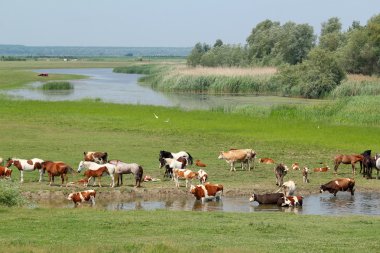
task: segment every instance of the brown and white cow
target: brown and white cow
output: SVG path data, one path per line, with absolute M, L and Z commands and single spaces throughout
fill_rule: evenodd
M 6 167 L 0 166 L 0 178 L 4 178 L 3 177 L 7 178 L 11 178 L 12 171 L 13 170 Z
M 186 181 L 186 188 L 188 187 L 188 183 L 190 180 L 190 184 L 191 183 L 193 179 L 198 177 L 198 173 L 196 172 L 194 172 L 188 169 L 179 169 L 175 168 L 174 170 L 173 168 L 173 178 L 175 182 L 177 188 L 178 186 L 179 188 L 179 179 L 185 179 Z
M 248 163 L 249 171 L 250 169 L 250 161 L 254 158 L 256 153 L 254 153 L 254 151 L 250 149 L 232 149 L 226 152 L 222 151 L 221 151 L 218 157 L 218 159 L 224 159 L 231 166 L 230 171 L 236 171 L 235 164 L 236 162 L 243 163 Z
M 89 161 L 94 162 L 100 164 L 108 163 L 107 162 L 108 156 L 107 152 L 101 152 L 87 151 L 89 152 L 84 152 L 84 161 Z
M 274 164 L 275 162 L 273 159 L 269 158 L 260 158 L 259 161 L 260 163 L 269 164 Z
M 296 186 L 294 181 L 290 180 L 288 181 L 287 181 L 283 183 L 278 191 L 279 193 L 280 191 L 286 196 L 293 195 L 295 190 L 296 190 Z
M 300 169 L 299 164 L 300 163 L 295 162 L 297 163 L 293 163 L 291 167 L 292 167 L 293 170 L 299 170 Z
M 96 190 L 87 190 L 86 191 L 76 192 L 69 194 L 67 198 L 68 200 L 72 200 L 74 202 L 75 206 L 80 205 L 80 203 L 87 201 L 91 201 L 92 205 L 96 204 L 95 203 Z
M 303 183 L 309 183 L 308 174 L 309 170 L 308 167 L 305 166 L 302 170 Z
M 208 176 L 207 172 L 201 169 L 199 170 L 198 171 L 198 179 L 199 179 L 201 184 L 205 184 L 208 178 Z
M 354 196 L 355 186 L 355 180 L 351 178 L 340 178 L 333 180 L 325 184 L 320 186 L 320 193 L 327 191 L 331 193 L 335 196 L 336 196 L 337 192 L 340 191 L 350 191 L 352 196 L 353 194 Z
M 316 172 L 326 172 L 330 169 L 329 166 L 324 166 L 326 167 L 314 168 L 313 171 Z
M 284 197 L 284 194 L 282 193 L 275 193 L 259 194 L 255 194 L 253 193 L 250 198 L 249 201 L 251 202 L 255 201 L 259 203 L 260 204 L 277 204 L 278 200 L 283 197 Z
M 278 199 L 277 204 L 278 206 L 287 207 L 302 206 L 303 202 L 303 197 L 301 196 L 285 196 Z
M 203 185 L 191 185 L 190 189 L 190 193 L 194 195 L 197 200 L 202 200 L 200 201 L 205 202 L 205 200 L 214 200 L 212 199 L 220 200 L 223 193 L 223 185 L 219 184 L 212 184 L 208 182 Z

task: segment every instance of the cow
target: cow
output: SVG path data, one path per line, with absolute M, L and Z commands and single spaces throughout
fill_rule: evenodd
M 309 183 L 308 174 L 309 170 L 308 167 L 304 167 L 302 170 L 303 183 Z
M 102 152 L 86 151 L 88 152 L 84 152 L 84 161 L 89 161 L 94 162 L 100 164 L 108 163 L 107 162 L 108 156 L 107 152 Z
M 326 171 L 330 170 L 329 166 L 325 166 L 325 167 L 314 168 L 313 171 L 316 172 L 328 172 Z
M 0 158 L 0 166 L 2 166 L 4 162 L 4 160 L 1 156 Z
M 281 163 L 274 168 L 274 172 L 276 177 L 276 185 L 281 186 L 283 185 L 283 181 L 284 177 L 287 173 L 288 171 L 288 167 L 285 165 Z
M 285 182 L 281 185 L 281 188 L 277 191 L 279 192 L 281 191 L 286 197 L 290 195 L 293 195 L 296 188 L 296 186 L 294 182 L 295 181 L 290 180 Z
M 235 164 L 237 162 L 243 163 L 247 163 L 248 161 L 248 167 L 249 165 L 249 160 L 252 159 L 252 154 L 248 153 L 247 150 L 248 149 L 231 149 L 231 150 L 224 152 L 225 151 L 221 151 L 218 157 L 218 159 L 225 159 L 226 162 L 230 164 L 230 171 L 236 171 Z
M 199 170 L 198 171 L 198 179 L 199 179 L 201 184 L 205 184 L 208 178 L 208 176 L 207 172 L 201 169 Z
M 259 194 L 255 194 L 253 193 L 250 198 L 249 201 L 251 202 L 255 201 L 259 203 L 260 204 L 277 204 L 279 199 L 285 196 L 284 195 L 283 193 L 275 193 Z
M 350 191 L 352 196 L 353 194 L 354 196 L 355 186 L 355 180 L 351 178 L 340 178 L 333 180 L 325 184 L 320 186 L 320 193 L 322 193 L 325 191 L 332 193 L 335 197 L 337 193 L 339 191 Z
M 206 167 L 206 164 L 205 164 L 199 160 L 196 160 L 195 165 L 199 167 Z
M 223 185 L 219 184 L 212 184 L 208 182 L 203 185 L 195 185 L 197 186 L 192 185 L 190 186 L 190 190 L 189 192 L 194 195 L 197 200 L 201 200 L 203 204 L 206 200 L 214 200 L 212 199 L 220 200 L 223 193 Z
M 285 196 L 278 199 L 277 204 L 279 206 L 285 207 L 289 207 L 302 206 L 303 202 L 303 197 L 301 196 Z
M 300 169 L 299 164 L 300 163 L 295 162 L 297 163 L 293 163 L 291 167 L 292 167 L 293 170 L 299 170 Z
M 91 201 L 91 205 L 95 205 L 95 201 L 96 191 L 94 190 L 86 190 L 86 191 L 70 193 L 67 198 L 68 200 L 72 200 L 74 202 L 75 206 L 81 205 L 79 204 L 86 201 Z
M 13 170 L 6 167 L 0 166 L 0 178 L 11 178 L 12 171 Z
M 173 171 L 173 177 L 177 188 L 179 188 L 179 179 L 185 179 L 186 181 L 186 187 L 187 189 L 188 185 L 189 180 L 190 182 L 191 183 L 193 179 L 198 177 L 198 173 L 196 172 L 194 172 L 188 169 L 180 169 L 174 168 Z
M 269 158 L 260 158 L 259 161 L 260 163 L 269 164 L 274 164 L 275 162 L 273 159 Z

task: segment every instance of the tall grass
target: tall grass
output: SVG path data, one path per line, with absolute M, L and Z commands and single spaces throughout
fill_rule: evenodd
M 66 81 L 56 81 L 54 82 L 50 82 L 44 83 L 41 87 L 41 89 L 46 90 L 69 90 L 74 89 L 74 87 L 70 82 Z
M 354 96 L 365 96 L 380 95 L 380 79 L 378 80 L 361 80 L 363 81 L 349 80 L 345 81 L 331 92 L 330 96 L 333 98 L 345 97 Z
M 15 206 L 20 206 L 25 205 L 26 201 L 21 194 L 21 191 L 18 183 L 13 183 L 12 181 L 8 180 L 0 180 L 0 206 L 12 207 Z

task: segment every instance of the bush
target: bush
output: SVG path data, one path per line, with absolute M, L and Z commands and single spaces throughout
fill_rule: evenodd
M 21 194 L 18 184 L 16 184 L 8 180 L 0 180 L 0 205 L 9 207 L 16 206 L 21 206 L 25 204 L 26 202 L 24 198 Z
M 41 88 L 44 90 L 69 90 L 73 89 L 73 85 L 69 82 L 65 81 L 61 81 L 57 82 L 52 82 L 44 83 Z

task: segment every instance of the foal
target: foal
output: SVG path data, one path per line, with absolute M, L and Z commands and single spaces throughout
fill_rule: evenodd
M 85 180 L 84 185 L 86 188 L 89 182 L 92 177 L 97 178 L 98 183 L 99 187 L 103 187 L 101 185 L 101 178 L 104 173 L 109 174 L 108 170 L 106 166 L 103 166 L 96 170 L 91 170 L 89 169 L 84 172 Z M 95 182 L 94 180 L 94 184 L 95 186 Z

